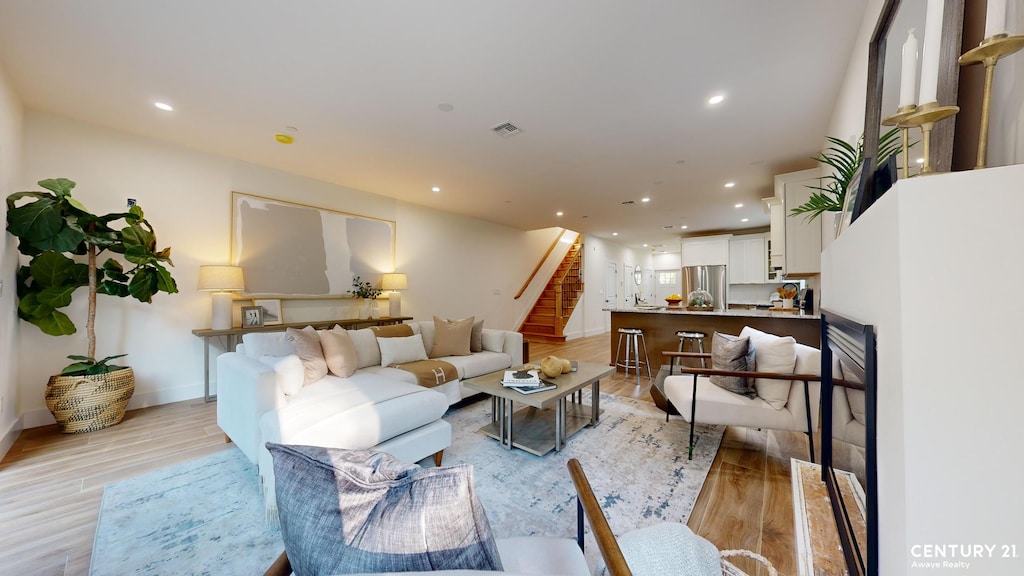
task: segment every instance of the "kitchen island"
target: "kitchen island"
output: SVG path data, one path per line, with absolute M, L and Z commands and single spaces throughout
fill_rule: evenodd
M 626 308 L 604 309 L 611 312 L 610 357 L 615 361 L 619 328 L 638 328 L 644 331 L 646 345 L 653 373 L 657 372 L 659 366 L 665 364 L 661 355 L 661 351 L 676 351 L 680 341 L 674 334 L 680 330 L 705 332 L 704 350 L 710 354 L 712 334 L 716 331 L 737 336 L 745 325 L 761 331 L 781 336 L 793 336 L 797 342 L 820 349 L 820 316 L 816 315 L 764 310 L 749 310 L 689 311 L 682 307 L 631 307 Z

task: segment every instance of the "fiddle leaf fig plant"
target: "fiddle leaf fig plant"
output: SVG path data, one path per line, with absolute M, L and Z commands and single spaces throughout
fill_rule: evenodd
M 855 145 L 834 137 L 827 138 L 831 145 L 821 154 L 813 159 L 832 168 L 831 173 L 822 178 L 822 186 L 808 186 L 818 192 L 812 193 L 808 201 L 790 210 L 790 216 L 806 214 L 805 220 L 810 221 L 827 211 L 842 212 L 846 193 L 854 177 L 864 161 L 863 135 Z M 892 154 L 898 153 L 903 149 L 898 137 L 898 128 L 893 128 L 880 136 L 878 148 L 879 152 L 878 165 L 882 165 Z
M 158 250 L 154 231 L 138 205 L 132 206 L 128 212 L 95 215 L 70 194 L 76 182 L 63 178 L 42 180 L 38 184 L 47 191 L 18 192 L 7 196 L 7 230 L 19 239 L 18 251 L 30 258 L 28 264 L 20 266 L 17 273 L 18 316 L 39 327 L 44 333 L 57 336 L 77 333 L 76 324 L 61 309 L 70 305 L 75 291 L 81 287 L 88 287 L 88 313 L 86 321 L 88 340 L 88 356 L 69 356 L 74 362 L 62 372 L 68 375 L 105 373 L 122 368 L 107 362 L 124 355 L 113 356 L 97 361 L 95 357 L 96 342 L 95 327 L 97 294 L 121 297 L 132 297 L 149 304 L 157 292 L 177 293 L 176 283 L 165 265 L 172 265 L 169 247 Z M 99 257 L 105 253 L 111 255 L 100 265 Z

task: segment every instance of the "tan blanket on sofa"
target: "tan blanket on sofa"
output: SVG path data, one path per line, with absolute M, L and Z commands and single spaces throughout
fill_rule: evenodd
M 400 364 L 395 364 L 394 367 L 408 371 L 414 374 L 417 378 L 419 386 L 430 388 L 458 379 L 458 375 L 456 367 L 450 363 L 438 360 L 422 360 Z

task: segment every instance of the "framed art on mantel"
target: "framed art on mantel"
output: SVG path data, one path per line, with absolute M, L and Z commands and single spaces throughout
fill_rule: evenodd
M 352 286 L 355 275 L 378 285 L 381 274 L 394 270 L 396 229 L 396 222 L 269 198 L 232 192 L 231 262 L 245 269 L 246 294 L 287 297 L 344 296 Z

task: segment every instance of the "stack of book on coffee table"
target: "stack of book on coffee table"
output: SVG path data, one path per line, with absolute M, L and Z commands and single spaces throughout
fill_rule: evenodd
M 538 370 L 533 370 L 506 370 L 501 382 L 503 386 L 513 389 L 524 394 L 529 394 L 557 388 L 554 384 L 542 381 L 539 376 Z

